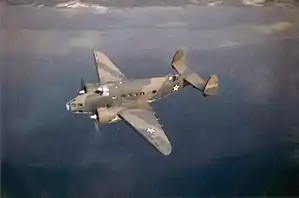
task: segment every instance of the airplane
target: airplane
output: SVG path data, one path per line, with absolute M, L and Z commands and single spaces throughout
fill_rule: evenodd
M 90 118 L 94 120 L 96 125 L 101 124 L 108 124 L 117 122 L 122 120 L 134 129 L 158 151 L 165 156 L 171 155 L 172 149 L 171 144 L 156 116 L 154 111 L 149 104 L 177 92 L 188 86 L 191 86 L 202 93 L 204 97 L 216 95 L 219 87 L 219 81 L 218 76 L 214 74 L 206 81 L 186 66 L 186 59 L 185 52 L 181 49 L 177 49 L 174 55 L 170 66 L 175 70 L 175 74 L 171 73 L 160 77 L 155 77 L 135 79 L 128 79 L 117 67 L 103 52 L 97 51 L 93 52 L 98 78 L 98 82 L 94 83 L 85 83 L 81 78 L 81 87 L 77 96 L 66 103 L 66 109 L 71 112 L 77 114 L 88 114 Z

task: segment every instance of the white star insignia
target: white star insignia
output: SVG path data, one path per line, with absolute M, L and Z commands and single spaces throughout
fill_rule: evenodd
M 178 91 L 179 87 L 178 85 L 175 85 L 173 88 L 174 91 Z
M 155 129 L 151 128 L 147 128 L 146 131 L 151 133 L 151 134 L 155 133 Z

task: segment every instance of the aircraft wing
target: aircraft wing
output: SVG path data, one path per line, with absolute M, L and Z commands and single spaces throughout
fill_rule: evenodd
M 125 76 L 115 65 L 105 54 L 99 51 L 94 51 L 94 57 L 96 64 L 97 71 L 98 75 L 99 81 L 101 84 L 109 82 L 115 82 L 124 80 L 128 79 Z
M 132 127 L 150 143 L 152 144 L 152 146 L 164 155 L 169 155 L 171 152 L 172 148 L 170 142 L 164 132 L 157 120 L 157 118 L 155 117 L 151 108 L 143 109 L 140 108 L 136 109 L 127 109 L 119 113 L 119 116 L 128 124 Z

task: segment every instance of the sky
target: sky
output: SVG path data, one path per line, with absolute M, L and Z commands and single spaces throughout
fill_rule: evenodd
M 298 172 L 291 139 L 298 130 L 297 119 L 299 115 L 298 65 L 299 61 L 298 28 L 298 13 L 296 9 L 225 7 L 180 7 L 176 6 L 162 7 L 157 6 L 136 8 L 69 9 L 50 7 L 11 7 L 1 7 L 1 39 L 0 57 L 4 63 L 1 67 L 1 124 L 1 192 L 7 197 L 141 197 L 190 197 L 213 196 L 283 196 L 298 195 L 298 180 L 294 175 Z M 164 75 L 173 72 L 170 65 L 173 53 L 179 47 L 186 49 L 188 66 L 206 79 L 212 74 L 218 74 L 220 81 L 220 89 L 217 97 L 207 99 L 194 89 L 189 88 L 152 104 L 157 116 L 172 144 L 172 154 L 166 157 L 159 154 L 142 139 L 139 135 L 123 122 L 107 125 L 100 125 L 100 133 L 95 132 L 92 121 L 88 117 L 72 115 L 65 108 L 65 103 L 77 94 L 81 76 L 89 83 L 97 80 L 92 54 L 92 50 L 101 50 L 111 58 L 128 78 L 141 78 Z

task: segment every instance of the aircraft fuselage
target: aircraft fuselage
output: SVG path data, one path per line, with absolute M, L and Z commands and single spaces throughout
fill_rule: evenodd
M 98 108 L 104 107 L 107 108 L 112 107 L 129 105 L 128 103 L 132 102 L 132 104 L 137 105 L 136 101 L 143 101 L 152 102 L 165 97 L 170 94 L 178 91 L 184 87 L 184 79 L 179 75 L 170 74 L 162 77 L 156 77 L 130 80 L 117 82 L 106 83 L 99 86 L 95 86 L 94 90 L 84 94 L 80 94 L 76 97 L 67 103 L 67 108 L 73 112 L 79 114 L 90 113 L 94 112 Z

